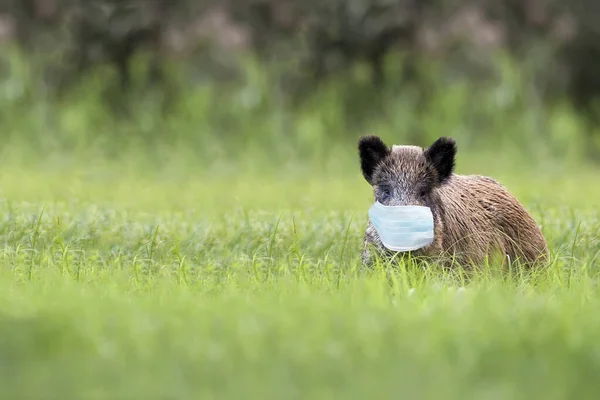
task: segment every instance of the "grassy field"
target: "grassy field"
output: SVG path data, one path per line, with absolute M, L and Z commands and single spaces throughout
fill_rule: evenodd
M 0 397 L 8 399 L 169 399 L 273 398 L 532 399 L 596 398 L 600 388 L 600 262 L 599 167 L 588 164 L 583 157 L 600 145 L 568 106 L 542 109 L 525 73 L 499 62 L 498 81 L 484 88 L 472 85 L 467 78 L 445 81 L 442 74 L 432 73 L 432 97 L 425 107 L 397 82 L 381 92 L 360 81 L 348 85 L 345 76 L 318 91 L 307 104 L 293 111 L 282 105 L 272 78 L 259 67 L 249 68 L 246 84 L 226 91 L 207 84 L 185 92 L 169 113 L 161 114 L 160 95 L 132 92 L 131 119 L 115 121 L 101 105 L 102 87 L 112 76 L 99 74 L 59 102 L 48 96 L 38 72 L 22 58 L 10 58 L 0 82 L 0 242 Z M 503 184 L 524 203 L 541 226 L 553 254 L 549 268 L 530 275 L 499 275 L 492 265 L 467 282 L 459 274 L 413 268 L 361 270 L 358 257 L 372 194 L 359 169 L 355 139 L 367 132 L 381 135 L 389 143 L 411 143 L 409 136 L 428 144 L 441 134 L 458 140 L 457 173 L 491 175 Z
M 0 238 L 2 242 L 0 278 L 0 391 L 2 398 L 87 399 L 112 398 L 142 399 L 227 398 L 357 398 L 531 399 L 594 398 L 600 389 L 600 291 L 600 251 L 597 172 L 593 167 L 519 164 L 480 154 L 460 154 L 457 172 L 493 174 L 525 203 L 542 226 L 551 247 L 554 261 L 547 270 L 530 276 L 499 276 L 491 268 L 470 281 L 432 269 L 424 271 L 413 269 L 363 271 L 359 267 L 360 245 L 370 199 L 369 187 L 361 177 L 355 153 L 349 153 L 333 171 L 262 168 L 257 156 L 256 167 L 214 171 L 196 168 L 191 158 L 151 171 L 99 159 L 84 162 L 58 158 L 33 167 L 6 160 L 0 172 Z

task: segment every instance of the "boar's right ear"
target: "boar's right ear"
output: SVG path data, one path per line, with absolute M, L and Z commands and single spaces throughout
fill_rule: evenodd
M 379 162 L 392 152 L 383 142 L 379 137 L 372 135 L 367 135 L 359 138 L 358 147 L 362 173 L 367 182 L 372 185 L 373 184 L 372 179 L 375 169 Z
M 432 164 L 438 175 L 438 181 L 440 184 L 445 182 L 453 172 L 455 165 L 455 157 L 457 150 L 454 139 L 446 137 L 440 137 L 429 147 L 424 152 L 425 158 Z

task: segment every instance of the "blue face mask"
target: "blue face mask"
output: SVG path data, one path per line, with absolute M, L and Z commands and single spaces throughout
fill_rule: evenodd
M 429 207 L 419 206 L 386 206 L 376 201 L 368 211 L 369 218 L 384 246 L 390 250 L 402 252 L 416 250 L 424 247 L 432 243 L 434 236 L 434 229 L 433 216 Z

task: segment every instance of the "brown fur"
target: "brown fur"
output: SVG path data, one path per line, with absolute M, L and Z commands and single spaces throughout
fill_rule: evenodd
M 373 187 L 374 199 L 386 205 L 422 205 L 430 207 L 434 218 L 434 241 L 422 249 L 412 252 L 413 256 L 433 257 L 446 266 L 453 260 L 464 266 L 480 266 L 487 256 L 500 255 L 507 261 L 530 265 L 545 261 L 547 256 L 547 244 L 537 224 L 521 204 L 503 187 L 491 178 L 475 175 L 457 175 L 453 173 L 456 144 L 451 138 L 440 138 L 427 149 L 414 146 L 394 146 L 388 149 L 376 136 L 366 136 L 358 143 L 364 177 Z M 383 255 L 390 256 L 396 254 L 384 248 L 373 227 L 369 221 L 365 233 L 363 261 L 369 265 L 371 254 L 368 247 L 372 244 Z

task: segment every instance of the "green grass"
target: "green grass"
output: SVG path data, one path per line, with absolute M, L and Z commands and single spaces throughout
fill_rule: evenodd
M 0 80 L 0 115 L 2 119 L 0 165 L 0 398 L 23 399 L 345 398 L 524 399 L 595 398 L 599 390 L 600 354 L 600 231 L 598 166 L 588 164 L 583 155 L 598 148 L 598 132 L 587 132 L 581 119 L 565 103 L 542 109 L 524 71 L 499 59 L 497 80 L 480 87 L 466 76 L 447 81 L 442 70 L 428 69 L 432 97 L 426 104 L 418 103 L 412 90 L 392 81 L 384 91 L 374 90 L 358 76 L 339 76 L 293 110 L 282 100 L 275 80 L 258 65 L 249 64 L 244 81 L 224 88 L 209 84 L 192 90 L 184 78 L 181 94 L 168 113 L 161 113 L 160 94 L 132 90 L 131 119 L 114 120 L 101 100 L 102 89 L 113 76 L 103 69 L 59 101 L 48 96 L 40 72 L 25 58 L 4 51 L 0 57 L 4 73 Z M 360 268 L 359 254 L 371 193 L 359 170 L 355 139 L 367 132 L 381 135 L 389 143 L 426 145 L 442 134 L 458 139 L 457 172 L 491 175 L 522 201 L 542 227 L 553 257 L 549 268 L 530 275 L 499 275 L 492 266 L 468 281 L 457 274 L 407 266 L 366 271 Z
M 488 269 L 468 282 L 456 274 L 411 268 L 364 271 L 359 267 L 359 251 L 371 194 L 350 154 L 336 173 L 283 170 L 252 169 L 217 173 L 182 167 L 194 160 L 181 160 L 169 170 L 141 171 L 127 165 L 90 159 L 87 165 L 57 161 L 34 168 L 6 162 L 0 173 L 0 242 L 0 393 L 3 398 L 258 398 L 545 398 L 594 398 L 600 388 L 597 378 L 600 368 L 600 267 L 600 251 L 597 172 L 592 167 L 561 171 L 559 166 L 480 162 L 476 153 L 459 157 L 459 172 L 493 174 L 523 201 L 543 227 L 555 260 L 547 270 L 528 276 L 502 276 Z

